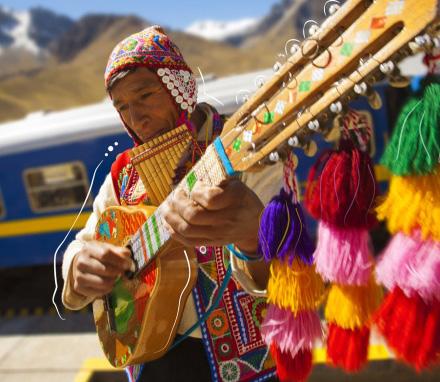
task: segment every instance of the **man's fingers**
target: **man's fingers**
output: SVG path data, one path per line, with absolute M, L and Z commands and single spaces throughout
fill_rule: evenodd
M 97 246 L 96 250 L 90 252 L 90 256 L 95 259 L 107 266 L 112 266 L 122 271 L 130 270 L 132 265 L 132 261 L 130 257 L 130 252 L 128 248 L 114 246 L 109 244 Z
M 212 227 L 207 227 L 203 226 L 193 225 L 186 221 L 177 213 L 173 213 L 169 211 L 165 211 L 162 216 L 166 224 L 165 226 L 169 232 L 171 236 L 171 238 L 175 239 L 177 238 L 172 236 L 176 234 L 185 238 L 185 239 L 209 237 L 209 232 L 206 232 Z M 184 241 L 178 240 L 182 243 Z
M 91 295 L 85 292 L 93 290 L 95 295 L 103 295 L 109 293 L 113 289 L 114 283 L 116 278 L 110 278 L 88 273 L 77 272 L 78 273 L 74 282 L 74 288 L 78 293 L 89 296 Z
M 108 263 L 104 263 L 94 258 L 90 258 L 86 260 L 88 261 L 83 261 L 78 258 L 77 267 L 78 270 L 84 273 L 88 273 L 95 274 L 101 276 L 110 278 L 114 278 L 121 275 L 121 273 L 125 270 Z
M 217 226 L 234 225 L 236 222 L 236 211 L 232 208 L 227 208 L 223 209 L 217 208 L 207 209 L 196 201 L 188 198 L 188 196 L 182 191 L 177 193 L 175 198 L 170 204 L 168 214 L 173 213 L 181 216 L 185 221 L 191 225 L 200 226 Z M 202 203 L 209 206 L 210 201 L 206 201 Z M 198 191 L 203 192 L 204 188 Z
M 222 187 L 209 186 L 202 182 L 197 182 L 191 193 L 191 200 L 195 202 L 205 209 L 215 211 L 229 208 L 240 203 L 240 198 L 243 194 L 241 188 L 241 182 L 236 180 L 232 180 Z

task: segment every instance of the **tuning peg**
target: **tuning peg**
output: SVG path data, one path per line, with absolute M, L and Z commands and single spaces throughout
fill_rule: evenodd
M 413 41 L 409 42 L 409 47 L 415 55 L 416 52 L 417 53 L 421 52 L 426 51 L 439 44 L 438 38 L 433 38 L 429 35 L 427 34 L 423 34 L 425 35 L 420 35 L 415 37 Z
M 330 111 L 335 114 L 338 114 L 342 112 L 343 110 L 343 106 L 341 102 L 339 101 L 335 102 L 330 105 Z
M 331 4 L 329 8 L 329 13 L 330 15 L 334 15 L 340 8 L 340 5 L 336 4 Z
M 380 71 L 386 75 L 390 85 L 396 88 L 401 88 L 406 87 L 408 86 L 410 82 L 409 78 L 402 75 L 399 68 L 398 67 L 393 61 L 388 61 L 386 62 L 381 64 L 379 68 L 380 68 Z
M 290 47 L 290 51 L 289 49 L 291 55 L 293 55 L 297 53 L 300 49 L 300 45 L 296 43 L 295 43 Z
M 257 87 L 261 88 L 264 84 L 264 79 L 260 78 L 259 77 L 256 81 L 256 83 Z
M 277 61 L 274 65 L 273 67 L 273 71 L 276 72 L 277 72 L 281 69 L 282 65 L 281 63 Z
M 308 128 L 313 131 L 318 131 L 320 126 L 320 124 L 318 120 L 316 119 L 312 120 L 308 123 Z
M 300 144 L 299 138 L 297 136 L 293 136 L 288 139 L 288 145 L 292 147 L 298 147 Z
M 353 89 L 355 93 L 359 95 L 363 95 L 367 94 L 368 90 L 368 85 L 364 82 L 360 82 L 362 83 L 355 84 L 354 88 Z
M 380 65 L 380 69 L 383 74 L 387 75 L 393 72 L 394 71 L 396 66 L 395 66 L 394 62 L 390 60 L 390 61 L 385 62 Z
M 320 29 L 318 25 L 314 24 L 309 28 L 308 32 L 309 34 L 309 36 L 313 36 L 317 33 L 318 33 Z
M 277 162 L 280 160 L 280 157 L 278 152 L 274 151 L 269 154 L 269 158 L 270 162 L 276 163 Z
M 364 82 L 363 82 L 356 84 L 353 89 L 356 94 L 361 95 L 366 97 L 369 104 L 374 110 L 379 110 L 382 106 L 382 101 L 380 96 L 379 93 L 370 87 Z

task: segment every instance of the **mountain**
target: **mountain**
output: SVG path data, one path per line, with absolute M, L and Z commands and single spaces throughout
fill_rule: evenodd
M 66 62 L 73 59 L 78 54 L 87 47 L 109 28 L 120 20 L 121 20 L 121 16 L 111 15 L 87 15 L 83 17 L 75 23 L 61 35 L 58 39 L 54 40 L 49 47 L 49 51 L 62 62 Z M 127 21 L 135 26 L 143 27 L 146 23 L 146 22 L 136 17 L 128 16 Z
M 106 96 L 103 84 L 103 74 L 108 57 L 115 44 L 125 37 L 152 24 L 135 16 L 94 14 L 85 16 L 75 21 L 41 8 L 19 12 L 0 8 L 0 121 L 19 118 L 34 110 L 58 110 L 100 101 Z M 278 58 L 278 54 L 284 51 L 285 42 L 293 37 L 302 40 L 302 27 L 309 18 L 321 22 L 323 17 L 322 2 L 299 0 L 280 0 L 263 19 L 255 20 L 240 20 L 226 23 L 218 22 L 195 23 L 184 32 L 165 28 L 180 48 L 188 63 L 197 75 L 199 67 L 204 75 L 211 74 L 219 76 L 246 72 L 271 67 Z
M 313 20 L 320 24 L 324 19 L 324 2 L 318 1 L 296 0 L 283 0 L 273 6 L 269 14 L 263 18 L 255 28 L 255 29 L 245 36 L 240 45 L 241 47 L 256 48 L 266 53 L 272 60 L 276 59 L 277 53 L 283 53 L 286 41 L 293 38 L 299 39 L 301 42 L 304 38 L 303 33 L 303 26 L 309 20 Z
M 240 37 L 249 33 L 254 30 L 260 19 L 254 18 L 245 18 L 243 19 L 228 22 L 211 20 L 196 21 L 184 30 L 185 33 L 191 34 L 208 40 L 223 41 L 231 41 L 239 39 Z
M 103 74 L 108 57 L 115 44 L 125 37 L 151 24 L 134 16 L 119 16 L 95 15 L 85 17 L 79 20 L 57 40 L 47 48 L 51 55 L 43 67 L 8 75 L 0 75 L 0 121 L 16 119 L 36 110 L 59 110 L 101 101 L 107 96 L 104 87 Z M 223 42 L 210 41 L 179 31 L 175 31 L 165 28 L 182 52 L 190 66 L 198 73 L 197 66 L 201 69 L 203 74 L 225 75 L 232 73 L 243 72 L 264 67 L 258 52 L 247 52 Z
M 12 75 L 39 70 L 47 66 L 52 59 L 48 46 L 56 40 L 75 23 L 68 17 L 63 16 L 42 8 L 33 8 L 27 11 L 15 11 L 0 6 L 0 80 Z
M 36 54 L 44 52 L 48 45 L 71 27 L 74 22 L 69 18 L 55 13 L 46 9 L 40 8 L 33 8 L 28 11 L 15 11 L 4 7 L 0 7 L 0 51 L 8 48 L 13 49 L 21 49 Z

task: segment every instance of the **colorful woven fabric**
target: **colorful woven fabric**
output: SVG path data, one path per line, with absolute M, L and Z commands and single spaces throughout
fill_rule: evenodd
M 161 27 L 157 26 L 152 26 L 126 38 L 116 45 L 109 58 L 105 72 L 105 84 L 107 88 L 111 79 L 118 72 L 139 67 L 145 67 L 150 69 L 159 76 L 164 86 L 182 111 L 192 112 L 197 102 L 197 87 L 195 79 L 191 70 L 185 61 L 179 49 L 165 33 Z
M 218 306 L 213 312 L 206 322 L 201 325 L 203 338 L 212 373 L 212 381 L 230 382 L 247 381 L 266 381 L 275 375 L 274 363 L 261 336 L 260 329 L 266 309 L 266 299 L 253 297 L 237 287 L 236 281 L 231 280 L 228 285 Z M 192 290 L 199 317 L 203 315 L 215 298 L 218 290 L 225 276 L 229 254 L 220 247 L 208 247 L 206 251 L 197 251 L 199 266 L 199 274 L 196 288 Z

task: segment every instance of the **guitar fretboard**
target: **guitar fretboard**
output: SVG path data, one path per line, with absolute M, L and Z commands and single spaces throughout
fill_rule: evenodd
M 210 145 L 200 160 L 181 181 L 176 188 L 169 194 L 165 200 L 147 220 L 133 236 L 130 243 L 133 253 L 134 260 L 136 264 L 136 273 L 140 272 L 159 254 L 161 250 L 170 239 L 170 235 L 164 225 L 164 221 L 162 217 L 164 206 L 178 189 L 183 189 L 189 196 L 197 181 L 201 180 L 205 183 L 211 186 L 216 186 L 220 184 L 230 177 L 227 172 L 214 146 Z

